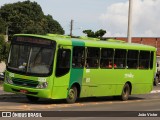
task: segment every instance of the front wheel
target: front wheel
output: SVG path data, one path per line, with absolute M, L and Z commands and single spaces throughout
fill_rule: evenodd
M 75 102 L 77 99 L 77 88 L 74 86 L 69 89 L 67 100 L 66 98 L 67 103 L 75 103 Z
M 130 92 L 130 88 L 129 84 L 126 83 L 123 88 L 121 96 L 120 96 L 122 101 L 124 101 L 128 100 L 128 99 Z

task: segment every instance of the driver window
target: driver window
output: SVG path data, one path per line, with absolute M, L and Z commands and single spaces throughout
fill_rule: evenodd
M 59 77 L 64 75 L 68 73 L 70 69 L 70 59 L 71 53 L 70 49 L 61 49 L 61 48 L 58 50 L 57 57 L 56 72 L 56 76 Z

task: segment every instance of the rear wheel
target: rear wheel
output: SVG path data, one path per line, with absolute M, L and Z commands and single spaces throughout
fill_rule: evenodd
M 123 88 L 122 93 L 120 97 L 120 99 L 124 101 L 128 100 L 128 99 L 130 92 L 130 88 L 129 84 L 126 83 Z
M 154 86 L 158 86 L 159 80 L 158 76 L 156 76 L 154 80 Z
M 26 95 L 28 96 L 26 96 L 29 101 L 34 103 L 35 102 L 36 102 L 40 99 L 38 97 L 32 96 Z
M 66 98 L 67 103 L 75 103 L 75 102 L 77 99 L 77 88 L 74 86 L 70 88 L 67 99 Z

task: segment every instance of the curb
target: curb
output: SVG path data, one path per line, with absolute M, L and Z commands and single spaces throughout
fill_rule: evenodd
M 160 90 L 154 90 L 149 93 L 160 93 Z

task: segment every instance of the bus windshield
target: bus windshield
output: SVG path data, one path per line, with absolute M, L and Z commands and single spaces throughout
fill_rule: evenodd
M 8 69 L 18 73 L 27 74 L 32 74 L 41 76 L 50 74 L 52 72 L 54 53 L 55 47 L 44 46 L 40 45 L 36 45 L 20 44 L 15 44 L 15 43 L 11 45 L 11 48 L 8 61 L 8 65 L 7 67 Z

